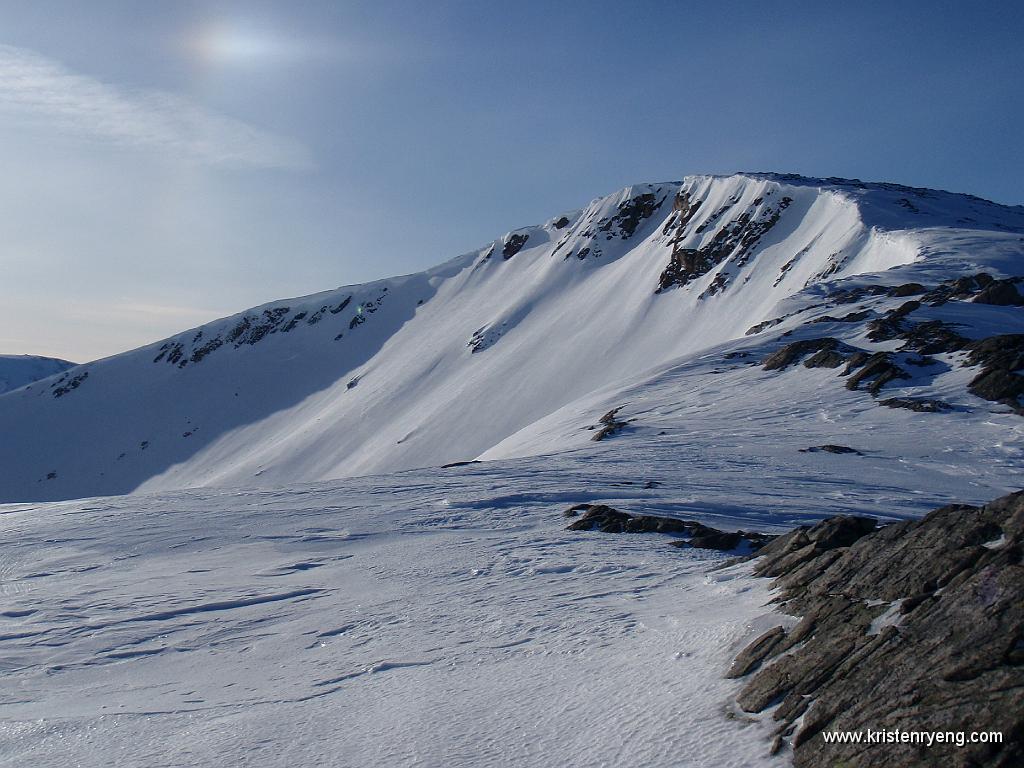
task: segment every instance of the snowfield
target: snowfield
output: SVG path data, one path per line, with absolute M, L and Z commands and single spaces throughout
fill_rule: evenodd
M 788 757 L 769 758 L 771 714 L 752 719 L 732 702 L 742 682 L 722 678 L 736 651 L 784 617 L 771 612 L 768 580 L 751 578 L 748 563 L 717 571 L 727 554 L 670 547 L 664 535 L 569 532 L 562 512 L 571 504 L 605 502 L 625 511 L 686 517 L 724 529 L 780 531 L 839 512 L 868 512 L 892 519 L 918 516 L 945 500 L 992 498 L 1019 474 L 1021 441 L 998 419 L 989 426 L 989 450 L 972 458 L 957 440 L 942 448 L 937 432 L 924 437 L 883 422 L 858 434 L 857 446 L 885 446 L 862 456 L 802 453 L 796 448 L 835 434 L 826 397 L 803 402 L 807 416 L 792 426 L 788 445 L 773 444 L 771 418 L 790 424 L 792 410 L 751 412 L 653 439 L 642 429 L 554 455 L 403 472 L 279 489 L 212 489 L 0 506 L 1 648 L 0 764 L 50 766 L 318 765 L 753 766 L 784 765 Z M 683 389 L 680 423 L 695 423 Z M 721 393 L 711 391 L 695 402 L 707 409 Z
M 0 508 L 3 532 L 2 690 L 0 764 L 14 766 L 338 765 L 734 766 L 767 765 L 768 726 L 739 713 L 730 702 L 740 683 L 721 678 L 738 646 L 780 619 L 766 615 L 767 581 L 750 578 L 747 565 L 705 574 L 726 558 L 722 554 L 674 549 L 657 535 L 611 536 L 565 532 L 561 512 L 569 502 L 593 498 L 596 477 L 614 484 L 615 471 L 511 462 L 435 472 L 415 472 L 279 491 L 198 491 Z M 625 485 L 606 494 L 627 504 L 648 494 Z

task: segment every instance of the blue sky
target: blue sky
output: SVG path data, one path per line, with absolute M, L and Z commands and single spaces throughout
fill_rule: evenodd
M 142 2 L 0 2 L 0 256 L 0 352 L 49 354 L 82 361 L 131 348 L 257 303 L 424 268 L 630 183 L 679 178 L 688 173 L 772 170 L 890 181 L 970 192 L 1005 203 L 1024 204 L 1024 86 L 1024 14 L 1019 3 L 631 2 L 546 3 Z

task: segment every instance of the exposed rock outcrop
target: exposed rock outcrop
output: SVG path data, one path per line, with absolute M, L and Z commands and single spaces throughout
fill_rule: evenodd
M 72 376 L 70 376 L 66 373 L 61 376 L 57 381 L 50 385 L 54 398 L 59 398 L 78 388 L 89 376 L 89 371 L 83 371 Z
M 620 407 L 612 410 L 606 413 L 599 419 L 599 423 L 588 428 L 589 429 L 598 429 L 591 439 L 596 442 L 601 441 L 618 433 L 628 425 L 628 422 L 617 418 L 617 413 L 623 409 Z
M 730 532 L 722 531 L 695 521 L 665 517 L 645 515 L 631 515 L 602 504 L 580 504 L 569 508 L 563 514 L 567 517 L 580 517 L 566 529 L 580 532 L 596 530 L 606 533 L 664 533 L 682 537 L 669 542 L 672 546 L 683 548 L 698 548 L 730 551 L 738 549 L 745 543 L 752 549 L 756 550 L 774 539 L 773 535 L 740 531 Z
M 782 370 L 814 353 L 816 362 L 807 367 L 816 367 L 835 358 L 839 359 L 835 366 L 830 365 L 826 367 L 836 367 L 844 360 L 836 351 L 850 348 L 837 339 L 830 337 L 807 339 L 789 343 L 763 360 L 763 367 L 765 371 Z M 825 353 L 825 357 L 819 357 L 820 353 Z
M 502 251 L 503 260 L 508 260 L 518 253 L 522 249 L 529 238 L 529 234 L 510 234 L 505 241 Z
M 966 364 L 972 366 L 981 366 L 982 370 L 968 385 L 969 392 L 981 398 L 1006 404 L 1022 415 L 1024 410 L 1019 399 L 1024 395 L 1024 377 L 1015 372 L 1024 369 L 1024 334 L 1008 334 L 989 337 L 968 344 L 969 353 Z
M 603 254 L 601 244 L 616 240 L 624 241 L 630 239 L 642 229 L 645 221 L 652 218 L 667 199 L 668 193 L 651 185 L 646 185 L 650 191 L 637 193 L 617 205 L 614 213 L 596 219 L 592 216 L 586 218 L 567 232 L 555 247 L 553 253 L 556 254 L 575 240 L 575 245 L 566 252 L 562 259 L 568 259 L 573 256 L 580 260 L 591 258 L 600 258 Z
M 1024 298 L 1019 290 L 1020 280 L 1003 280 L 994 282 L 973 297 L 972 301 L 976 303 L 1003 306 L 1024 306 Z
M 793 202 L 791 198 L 783 197 L 775 207 L 765 204 L 761 198 L 734 220 L 722 226 L 707 243 L 698 248 L 682 248 L 680 243 L 685 233 L 685 223 L 677 231 L 672 241 L 673 247 L 670 261 L 660 276 L 656 294 L 676 286 L 682 286 L 707 273 L 720 264 L 728 260 L 737 268 L 744 267 L 761 239 L 777 224 L 786 208 Z M 688 224 L 697 209 L 687 200 L 676 199 L 683 220 Z M 727 275 L 720 272 L 718 283 L 712 283 L 701 297 L 715 293 L 727 284 Z M 723 212 L 719 211 L 697 229 L 698 233 Z
M 922 298 L 922 302 L 937 306 L 954 299 L 961 300 L 969 300 L 989 287 L 996 280 L 986 273 L 979 273 L 975 275 L 963 276 L 953 279 L 944 281 L 926 293 Z
M 838 517 L 793 530 L 761 549 L 755 573 L 775 578 L 782 612 L 803 617 L 792 630 L 776 628 L 754 640 L 736 659 L 729 674 L 734 677 L 751 676 L 737 699 L 743 710 L 756 713 L 775 707 L 771 717 L 780 722 L 773 750 L 791 747 L 795 766 L 1001 766 L 1024 765 L 1024 571 L 1024 492 L 1015 493 L 980 507 L 950 504 L 921 519 L 876 528 L 871 518 Z M 848 731 L 871 731 L 1001 732 L 1002 743 L 934 743 L 930 746 L 907 741 L 879 744 L 827 742 L 822 732 Z
M 832 444 L 827 444 L 819 446 L 815 446 L 799 450 L 802 452 L 809 453 L 824 452 L 835 454 L 848 454 L 861 456 L 864 455 L 862 452 L 847 446 Z
M 877 395 L 883 386 L 888 382 L 899 379 L 909 379 L 910 375 L 896 363 L 893 354 L 886 352 L 877 352 L 866 358 L 857 371 L 846 381 L 846 389 L 857 390 L 863 382 L 867 384 L 866 390 L 873 395 Z M 847 369 L 854 365 L 852 360 Z
M 898 397 L 894 398 L 890 398 L 880 401 L 879 405 L 891 408 L 900 408 L 918 412 L 935 413 L 947 412 L 953 410 L 953 406 L 947 402 L 937 399 L 906 397 Z

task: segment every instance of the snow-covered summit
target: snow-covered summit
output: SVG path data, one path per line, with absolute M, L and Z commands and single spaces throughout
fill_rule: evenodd
M 833 190 L 857 201 L 863 217 L 872 224 L 897 228 L 912 227 L 945 226 L 1016 232 L 1024 231 L 1024 206 L 1009 206 L 993 202 L 973 195 L 885 182 L 866 182 L 859 179 L 806 177 L 796 174 L 763 172 L 741 174 L 746 177 L 765 179 L 792 186 L 801 186 Z
M 534 226 L 513 230 L 480 248 L 424 272 L 271 303 L 181 333 L 158 343 L 67 371 L 0 398 L 0 428 L 17 438 L 0 444 L 0 500 L 38 500 L 210 485 L 274 485 L 391 471 L 485 457 L 559 452 L 575 445 L 601 414 L 589 411 L 630 392 L 630 398 L 656 397 L 666 413 L 681 396 L 670 385 L 650 388 L 643 382 L 666 381 L 662 372 L 698 366 L 690 385 L 711 390 L 719 359 L 731 350 L 754 356 L 771 352 L 783 334 L 801 333 L 845 301 L 847 313 L 863 312 L 864 322 L 839 326 L 853 345 L 867 332 L 864 325 L 906 300 L 886 290 L 910 283 L 929 289 L 978 272 L 1002 279 L 1024 274 L 1024 208 L 997 205 L 970 196 L 884 184 L 770 174 L 740 174 L 731 176 L 688 176 L 680 182 L 635 185 Z M 972 338 L 1022 327 L 1017 308 L 981 309 L 965 294 L 946 307 Z M 714 418 L 749 410 L 771 380 L 750 367 L 717 399 Z M 966 382 L 957 362 L 941 360 L 951 373 L 891 384 L 896 395 Z M 983 419 L 996 405 L 966 395 L 963 412 L 936 416 L 928 428 L 952 419 Z M 784 403 L 774 402 L 774 418 L 762 431 L 782 439 Z M 841 415 L 855 425 L 862 406 L 837 394 Z M 679 414 L 674 425 L 696 430 L 702 425 Z M 886 351 L 893 341 L 866 345 L 868 351 Z

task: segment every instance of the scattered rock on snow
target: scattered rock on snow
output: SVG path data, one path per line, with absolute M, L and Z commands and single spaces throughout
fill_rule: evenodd
M 612 436 L 627 426 L 628 422 L 616 419 L 617 414 L 623 407 L 619 407 L 612 410 L 603 415 L 599 420 L 600 429 L 597 424 L 590 428 L 598 428 L 598 430 L 591 439 L 594 441 L 601 441 L 608 437 Z
M 919 412 L 935 413 L 948 412 L 953 410 L 953 406 L 945 401 L 935 399 L 908 397 L 895 397 L 880 401 L 878 405 L 894 408 L 901 408 Z
M 696 249 L 679 247 L 683 231 L 675 238 L 669 263 L 662 272 L 656 294 L 673 287 L 684 286 L 728 260 L 737 268 L 743 267 L 749 260 L 760 240 L 777 224 L 786 208 L 793 202 L 791 198 L 783 197 L 775 208 L 769 205 L 760 207 L 760 200 L 737 216 L 734 220 L 723 225 L 707 243 Z M 725 273 L 719 273 L 716 280 L 702 296 L 713 294 L 725 287 L 728 277 Z M 689 201 L 677 199 L 676 204 L 691 215 L 696 211 L 696 207 L 689 206 Z
M 953 299 L 966 300 L 972 298 L 994 282 L 994 278 L 986 273 L 979 273 L 972 276 L 963 276 L 950 280 L 944 281 L 929 291 L 920 300 L 933 306 L 939 306 Z
M 845 446 L 833 444 L 827 444 L 823 445 L 800 449 L 800 452 L 808 453 L 821 452 L 826 452 L 836 454 L 852 454 L 861 456 L 865 455 L 861 451 Z
M 877 352 L 866 358 L 857 372 L 850 376 L 846 383 L 846 388 L 850 390 L 857 390 L 862 382 L 868 382 L 867 391 L 876 396 L 881 388 L 890 381 L 900 379 L 909 379 L 910 375 L 905 370 L 895 363 L 893 355 L 887 352 Z
M 71 392 L 76 389 L 89 377 L 89 371 L 84 371 L 69 378 L 66 373 L 51 386 L 54 398 L 59 398 Z
M 740 531 L 724 532 L 695 521 L 648 515 L 631 515 L 602 504 L 580 504 L 569 508 L 562 514 L 567 517 L 579 517 L 576 521 L 569 525 L 567 530 L 582 531 L 598 530 L 605 533 L 663 533 L 687 536 L 686 540 L 670 541 L 671 546 L 714 549 L 728 551 L 736 549 L 746 540 L 752 549 L 760 548 L 776 537 L 766 534 Z
M 844 346 L 839 340 L 831 337 L 808 339 L 793 342 L 783 347 L 764 359 L 763 364 L 764 370 L 782 370 L 813 353 L 824 352 L 831 353 Z

